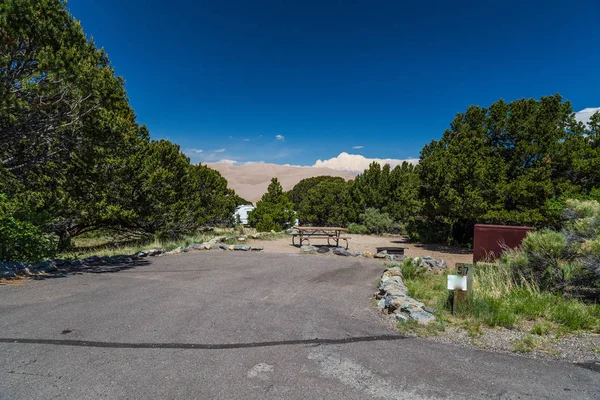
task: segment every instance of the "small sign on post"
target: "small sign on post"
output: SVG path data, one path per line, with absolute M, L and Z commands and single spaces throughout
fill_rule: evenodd
M 453 290 L 454 293 L 453 298 L 453 314 L 459 308 L 470 300 L 472 296 L 473 278 L 473 264 L 458 263 L 456 264 L 457 270 L 457 275 L 448 275 L 448 290 Z

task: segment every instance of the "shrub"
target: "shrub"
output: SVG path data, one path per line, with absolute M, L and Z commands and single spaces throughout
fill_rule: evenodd
M 348 227 L 348 232 L 352 234 L 365 234 L 369 233 L 367 227 L 364 225 L 359 224 L 355 223 L 351 223 Z
M 378 210 L 374 208 L 367 208 L 364 213 L 360 214 L 360 219 L 366 227 L 369 233 L 374 234 L 379 234 L 389 232 L 394 222 L 392 218 L 386 213 L 382 213 Z
M 570 277 L 570 273 L 572 269 L 570 264 L 564 261 L 567 257 L 567 241 L 565 235 L 561 233 L 549 230 L 538 232 L 530 232 L 523 241 L 522 246 L 522 254 L 513 256 L 512 261 L 512 265 L 516 272 L 520 272 L 527 278 L 538 284 L 543 288 L 551 288 L 567 281 Z
M 56 237 L 46 232 L 40 227 L 25 219 L 16 213 L 19 208 L 14 202 L 10 202 L 4 194 L 0 194 L 0 262 L 19 261 L 38 261 L 44 258 L 50 257 L 55 254 L 57 247 L 57 242 Z
M 407 259 L 403 263 L 401 269 L 403 277 L 407 280 L 414 280 L 421 277 L 425 275 L 427 271 L 427 268 L 421 267 L 419 266 L 420 260 Z

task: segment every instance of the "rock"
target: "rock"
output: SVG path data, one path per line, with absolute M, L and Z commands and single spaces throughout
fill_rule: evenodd
M 392 267 L 390 268 L 388 268 L 383 274 L 384 278 L 385 277 L 397 276 L 402 277 L 401 267 Z
M 202 244 L 194 243 L 193 243 L 186 247 L 190 250 L 201 250 L 202 248 Z
M 355 257 L 361 256 L 362 253 L 360 252 L 354 252 L 353 255 Z
M 380 289 L 382 292 L 392 296 L 408 296 L 408 289 L 402 284 L 395 282 L 386 282 L 381 284 Z
M 407 298 L 406 302 L 404 304 L 401 308 L 402 311 L 407 313 L 411 315 L 414 313 L 424 312 L 423 310 L 424 304 L 419 302 L 416 300 L 411 298 Z
M 90 256 L 92 257 L 88 257 L 82 260 L 84 264 L 92 264 L 101 262 L 101 259 L 97 256 Z M 142 251 L 139 253 L 143 253 L 146 255 L 148 255 L 148 251 Z
M 261 235 L 260 233 L 255 233 L 251 235 L 251 238 L 254 239 L 258 239 L 262 236 Z
M 240 242 L 244 242 L 246 241 L 246 237 L 242 236 L 241 236 L 237 238 L 237 241 Z
M 48 273 L 51 272 L 56 272 L 58 270 L 56 266 L 52 265 L 50 265 L 41 269 L 40 271 Z
M 260 246 L 253 246 L 249 249 L 252 251 L 263 251 L 264 249 L 264 247 Z
M 401 296 L 394 296 L 396 297 L 392 297 L 387 306 L 388 307 L 390 312 L 403 309 L 409 300 L 410 299 L 409 297 Z
M 354 255 L 347 250 L 343 248 L 339 247 L 338 247 L 333 250 L 334 255 L 335 254 L 341 256 L 352 256 Z
M 327 253 L 330 251 L 329 247 L 325 246 L 320 246 L 317 250 L 317 252 L 322 254 Z
M 60 259 L 53 259 L 55 260 L 50 260 L 51 263 L 56 266 L 59 267 L 68 265 L 70 262 L 71 261 Z
M 234 245 L 228 245 L 227 248 L 228 246 L 228 250 L 234 250 Z
M 386 277 L 387 279 L 387 281 L 394 282 L 401 284 L 403 284 L 402 277 L 397 275 L 393 275 L 395 276 Z
M 15 278 L 16 277 L 16 273 L 13 271 L 9 271 L 11 270 L 2 272 L 2 278 L 9 279 Z
M 233 250 L 238 251 L 248 251 L 250 250 L 250 246 L 244 245 L 234 245 L 233 248 Z
M 409 317 L 402 313 L 397 313 L 396 312 L 395 317 L 398 322 L 400 322 L 404 323 L 409 321 Z
M 204 242 L 206 243 L 202 243 L 201 248 L 202 249 L 211 250 L 215 244 L 210 242 Z
M 167 252 L 165 254 L 169 255 L 182 253 L 183 252 L 187 252 L 188 250 L 188 248 L 184 248 L 180 246 L 177 248 Z
M 383 298 L 379 300 L 378 299 L 377 306 L 380 308 L 385 308 L 385 300 L 386 302 L 385 298 Z
M 308 245 L 303 245 L 305 246 L 301 246 L 300 251 L 301 253 L 308 254 L 313 253 L 317 250 L 312 246 Z
M 434 314 L 436 311 L 436 309 L 429 307 L 425 306 L 424 308 L 423 306 L 423 310 L 429 313 Z
M 383 251 L 375 254 L 374 257 L 380 259 L 387 258 L 388 255 L 386 250 Z
M 39 262 L 32 265 L 31 268 L 35 270 L 41 270 L 47 267 L 52 265 L 53 264 L 49 261 L 41 261 L 43 262 Z M 99 258 L 94 256 L 96 259 L 100 260 Z M 91 256 L 90 258 L 92 258 Z
M 209 240 L 208 243 L 214 244 L 215 245 L 222 242 L 226 240 L 227 238 L 223 236 L 218 236 L 220 237 L 216 237 Z
M 363 257 L 367 258 L 371 258 L 373 257 L 373 253 L 366 251 L 367 252 L 363 252 L 362 255 Z
M 423 311 L 419 312 L 414 312 L 410 314 L 410 318 L 416 321 L 421 325 L 426 325 L 430 323 L 435 321 L 435 316 L 427 312 Z
M 219 243 L 218 247 L 223 250 L 228 250 L 228 246 L 229 247 L 227 244 L 223 243 Z

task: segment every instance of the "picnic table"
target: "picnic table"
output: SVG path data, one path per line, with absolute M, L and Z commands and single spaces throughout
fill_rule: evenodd
M 341 236 L 341 233 L 347 231 L 347 228 L 335 227 L 319 227 L 299 226 L 295 228 L 296 232 L 292 233 L 292 243 L 295 247 L 295 239 L 299 237 L 299 245 L 302 246 L 305 241 L 310 245 L 310 239 L 327 239 L 327 244 L 331 246 L 331 241 L 333 241 L 338 248 L 340 240 L 345 241 L 345 248 L 348 249 L 348 237 Z

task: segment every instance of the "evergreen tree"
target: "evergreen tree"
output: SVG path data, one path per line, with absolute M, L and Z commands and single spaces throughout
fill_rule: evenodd
M 269 184 L 267 192 L 263 195 L 261 199 L 257 204 L 255 209 L 249 213 L 248 218 L 249 225 L 255 228 L 259 231 L 265 232 L 273 230 L 280 231 L 292 225 L 295 219 L 295 214 L 293 210 L 293 204 L 288 198 L 277 178 L 273 178 Z

